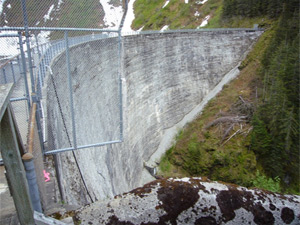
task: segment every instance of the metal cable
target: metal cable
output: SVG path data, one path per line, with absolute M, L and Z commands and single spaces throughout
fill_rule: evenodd
M 65 121 L 65 119 L 62 110 L 60 102 L 57 91 L 56 86 L 52 73 L 50 73 L 51 79 L 54 89 L 55 94 L 57 101 L 59 109 L 63 123 L 64 129 L 66 133 L 67 137 L 70 147 L 72 147 L 72 144 L 70 138 Z M 84 179 L 83 176 L 81 169 L 80 169 L 78 161 L 74 151 L 72 149 L 72 154 L 73 156 L 77 167 L 82 181 L 88 195 L 92 203 L 94 202 L 90 194 Z M 61 193 L 62 193 L 62 188 L 60 182 L 59 184 L 59 188 Z M 59 174 L 58 177 L 60 177 Z M 57 171 L 58 173 L 58 170 Z

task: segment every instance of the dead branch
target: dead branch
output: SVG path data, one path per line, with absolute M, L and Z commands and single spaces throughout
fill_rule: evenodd
M 207 129 L 211 127 L 212 126 L 216 125 L 220 123 L 235 123 L 246 122 L 246 120 L 247 116 L 225 116 L 227 117 L 222 117 L 218 118 L 215 120 L 206 125 L 204 129 Z
M 234 126 L 234 122 L 233 124 L 231 124 L 225 132 L 222 138 L 221 143 L 223 143 L 223 142 L 227 137 L 232 130 Z
M 245 104 L 247 104 L 242 97 L 243 96 L 239 96 L 239 99 Z
M 233 104 L 231 108 L 231 112 L 234 114 L 247 116 L 248 121 L 252 116 L 254 109 L 254 107 L 252 103 L 248 101 L 247 101 L 241 96 L 239 96 L 239 100 Z
M 241 129 L 238 129 L 235 133 L 228 138 L 222 145 L 222 146 L 226 144 L 229 140 L 239 133 Z

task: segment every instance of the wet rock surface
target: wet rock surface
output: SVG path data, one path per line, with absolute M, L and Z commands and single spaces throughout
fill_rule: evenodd
M 74 220 L 79 224 L 206 224 L 210 225 L 217 224 L 300 224 L 300 196 L 292 195 L 284 195 L 256 189 L 249 189 L 231 184 L 210 181 L 202 178 L 191 178 L 171 179 L 160 179 L 147 184 L 130 192 L 117 196 L 113 199 L 105 202 L 97 202 L 80 209 L 75 213 Z

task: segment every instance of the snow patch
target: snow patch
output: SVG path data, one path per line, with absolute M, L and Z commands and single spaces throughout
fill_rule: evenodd
M 6 0 L 0 0 L 0 16 L 2 14 L 3 8 L 3 4 L 4 4 Z
M 59 0 L 58 2 L 57 9 L 55 10 L 59 11 L 60 9 L 60 7 L 63 2 L 63 0 Z
M 198 5 L 206 3 L 208 0 L 204 0 L 200 1 L 196 1 L 196 4 L 200 4 Z
M 54 8 L 54 4 L 52 4 L 49 9 L 47 13 L 43 18 L 44 18 L 44 22 L 45 22 L 50 19 L 50 15 L 52 12 Z
M 111 29 L 118 29 L 118 27 L 120 23 L 122 18 L 123 12 L 122 6 L 116 7 L 112 6 L 114 5 L 109 4 L 110 0 L 103 0 L 99 1 L 103 8 L 105 13 L 104 22 L 106 26 Z
M 39 45 L 46 43 L 49 43 L 50 42 L 50 38 L 49 37 L 51 32 L 49 31 L 41 31 L 38 35 L 37 37 Z
M 18 38 L 8 37 L 3 37 L 1 38 L 1 42 L 0 55 L 3 56 L 11 56 L 16 55 L 20 53 L 17 47 L 18 45 Z M 8 34 L 13 34 L 18 35 L 18 33 L 14 31 L 4 31 L 0 32 L 1 35 Z
M 135 0 L 131 0 L 128 4 L 128 7 L 126 17 L 123 25 L 122 32 L 133 32 L 133 30 L 131 28 L 132 21 L 135 19 L 134 11 L 133 7 Z
M 200 15 L 200 14 L 197 10 L 194 15 L 194 16 L 199 17 Z
M 0 41 L 1 41 L 0 56 L 3 56 L 8 57 L 20 54 L 19 45 L 19 41 L 18 37 L 2 37 Z M 38 41 L 39 45 L 50 42 L 50 38 L 49 37 L 51 32 L 49 31 L 41 31 L 37 36 Z M 2 35 L 7 34 L 12 35 L 10 34 L 18 35 L 18 33 L 14 31 L 1 31 L 0 34 Z M 30 45 L 31 47 L 35 47 L 36 45 L 36 41 L 34 37 L 32 40 L 31 38 Z M 24 51 L 27 51 L 27 46 L 25 43 L 23 46 Z
M 144 26 L 142 27 L 137 31 L 140 32 L 143 30 Z
M 167 25 L 166 25 L 159 31 L 164 31 L 168 30 L 169 26 Z
M 169 4 L 170 0 L 167 0 L 162 8 L 164 8 Z
M 196 28 L 198 28 L 203 27 L 207 25 L 210 18 L 210 15 L 209 15 L 207 16 L 206 16 L 199 27 Z

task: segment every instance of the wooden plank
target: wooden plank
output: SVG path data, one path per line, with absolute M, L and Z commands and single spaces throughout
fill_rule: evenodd
M 33 103 L 31 110 L 31 114 L 29 124 L 30 124 L 29 127 L 29 133 L 27 142 L 28 146 L 27 144 L 28 152 L 32 154 L 33 154 L 34 140 L 34 135 L 36 123 L 36 105 L 37 107 L 36 103 Z
M 6 110 L 9 102 L 10 96 L 13 90 L 13 83 L 8 83 L 10 84 L 6 84 L 0 85 L 0 107 L 1 105 L 0 114 L 0 122 Z
M 7 174 L 8 182 L 10 186 L 11 193 L 14 200 L 15 207 L 17 211 L 18 216 L 20 224 L 29 225 L 34 224 L 33 211 L 31 201 L 29 195 L 29 191 L 24 168 L 21 158 L 16 133 L 9 102 L 10 92 L 11 94 L 12 85 L 3 86 L 3 84 L 0 88 L 0 102 L 1 106 L 0 123 L 0 142 L 1 152 L 3 160 Z

